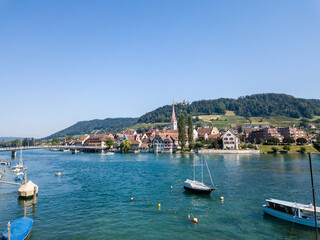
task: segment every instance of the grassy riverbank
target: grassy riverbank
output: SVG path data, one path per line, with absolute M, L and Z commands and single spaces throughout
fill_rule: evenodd
M 307 151 L 310 151 L 312 153 L 319 153 L 319 151 L 312 146 L 307 145 L 303 146 L 299 145 L 294 145 L 290 146 L 290 151 L 289 149 L 288 153 L 299 153 L 301 148 L 301 147 L 305 147 Z M 272 147 L 276 147 L 279 148 L 279 151 L 286 151 L 282 148 L 285 146 L 281 145 L 258 145 L 259 149 L 260 149 L 260 153 L 273 152 Z

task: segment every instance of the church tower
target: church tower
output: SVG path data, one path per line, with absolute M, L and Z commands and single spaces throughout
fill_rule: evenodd
M 177 120 L 175 115 L 174 104 L 174 99 L 173 102 L 172 115 L 170 123 L 170 129 L 172 130 L 176 130 L 178 129 L 177 124 Z

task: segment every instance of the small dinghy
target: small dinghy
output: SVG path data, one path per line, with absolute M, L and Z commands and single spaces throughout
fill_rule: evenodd
M 10 240 L 23 240 L 27 238 L 30 233 L 34 222 L 32 218 L 24 217 L 14 220 L 10 225 Z M 8 228 L 3 231 L 2 239 L 4 240 L 7 240 L 8 238 Z
M 16 182 L 17 181 L 23 180 L 24 176 L 24 173 L 20 173 L 14 178 Z

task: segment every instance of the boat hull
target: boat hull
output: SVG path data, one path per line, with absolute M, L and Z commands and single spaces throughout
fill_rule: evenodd
M 203 190 L 191 188 L 184 186 L 184 189 L 188 191 L 193 193 L 198 194 L 210 195 L 213 189 L 205 190 Z
M 27 217 L 23 217 L 13 221 L 11 224 L 11 234 L 10 239 L 13 240 L 23 240 L 27 238 L 30 234 L 33 224 L 33 219 Z M 3 240 L 7 240 L 7 230 L 6 228 L 3 232 L 2 238 Z
M 264 213 L 280 219 L 295 223 L 302 225 L 311 227 L 315 227 L 315 223 L 314 220 L 307 219 L 291 215 L 292 214 L 289 214 L 277 211 L 266 206 L 263 206 L 263 209 Z M 320 221 L 317 222 L 317 227 L 320 228 Z

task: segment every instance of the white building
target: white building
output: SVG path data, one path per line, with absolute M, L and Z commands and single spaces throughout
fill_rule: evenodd
M 239 139 L 231 130 L 227 130 L 227 132 L 222 135 L 223 147 L 223 149 L 230 149 L 237 150 L 239 145 L 240 140 Z

